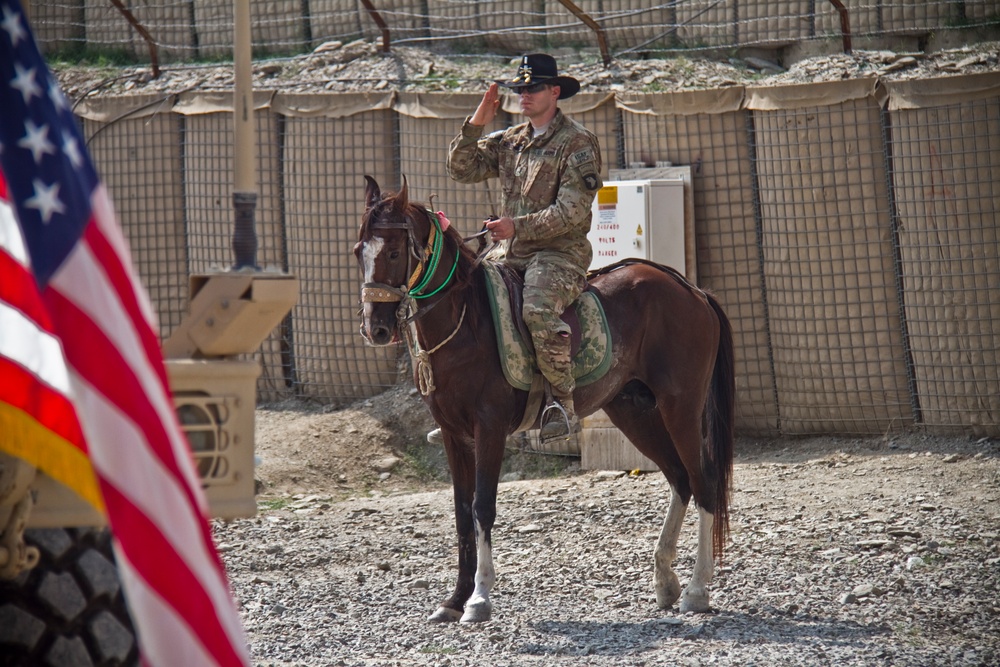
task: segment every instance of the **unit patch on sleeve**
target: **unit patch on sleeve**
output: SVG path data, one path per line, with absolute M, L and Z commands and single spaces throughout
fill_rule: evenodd
M 579 167 L 587 163 L 592 163 L 596 161 L 596 156 L 593 150 L 589 148 L 574 152 L 569 159 L 569 164 L 575 166 Z
M 597 174 L 596 153 L 592 148 L 584 148 L 570 155 L 568 161 L 570 165 L 578 170 L 580 174 L 585 187 L 591 192 L 598 190 L 601 185 L 601 180 Z

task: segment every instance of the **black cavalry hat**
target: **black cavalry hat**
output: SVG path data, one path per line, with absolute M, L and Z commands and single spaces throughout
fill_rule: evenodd
M 522 89 L 541 83 L 556 85 L 560 86 L 560 92 L 559 99 L 565 99 L 574 96 L 580 89 L 580 82 L 572 77 L 559 75 L 555 58 L 547 54 L 537 53 L 523 56 L 517 70 L 515 77 L 508 81 L 496 80 L 497 83 L 516 92 Z

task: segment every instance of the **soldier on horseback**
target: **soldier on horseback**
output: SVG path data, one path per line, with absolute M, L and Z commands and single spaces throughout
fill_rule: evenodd
M 466 119 L 458 136 L 451 142 L 447 164 L 449 175 L 460 183 L 476 183 L 498 176 L 502 189 L 500 217 L 485 222 L 492 240 L 500 243 L 493 256 L 524 275 L 523 319 L 531 335 L 539 370 L 551 386 L 551 401 L 543 412 L 540 436 L 543 441 L 567 438 L 580 429 L 573 401 L 574 388 L 569 327 L 560 317 L 586 287 L 586 274 L 592 259 L 592 247 L 587 237 L 591 224 L 591 204 L 602 184 L 600 147 L 596 136 L 558 109 L 557 101 L 577 94 L 581 85 L 575 78 L 559 75 L 555 59 L 548 54 L 530 54 L 523 56 L 513 79 L 491 83 L 473 115 Z M 483 136 L 484 127 L 494 120 L 500 104 L 499 85 L 517 92 L 526 123 Z

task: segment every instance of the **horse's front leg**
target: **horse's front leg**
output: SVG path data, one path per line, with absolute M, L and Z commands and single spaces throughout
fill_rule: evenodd
M 492 529 L 495 524 L 497 491 L 504 444 L 504 438 L 502 434 L 498 437 L 495 430 L 487 436 L 477 433 L 476 493 L 473 508 L 475 526 L 477 562 L 474 591 L 465 606 L 465 611 L 461 619 L 463 623 L 485 622 L 491 619 L 492 605 L 490 594 L 496 581 L 496 576 L 492 551 Z
M 490 620 L 492 612 L 491 592 L 496 580 L 496 575 L 492 556 L 491 531 L 482 525 L 477 513 L 477 517 L 475 521 L 476 537 L 477 564 L 474 591 L 465 606 L 465 611 L 461 618 L 462 623 L 484 622 Z
M 450 596 L 442 602 L 428 620 L 432 622 L 455 622 L 462 618 L 466 603 L 473 591 L 477 557 L 476 550 L 476 530 L 474 526 L 473 505 L 475 496 L 476 470 L 475 458 L 472 449 L 465 443 L 447 433 L 443 433 L 444 443 L 453 482 L 455 522 L 458 539 L 459 558 L 457 583 L 454 590 Z

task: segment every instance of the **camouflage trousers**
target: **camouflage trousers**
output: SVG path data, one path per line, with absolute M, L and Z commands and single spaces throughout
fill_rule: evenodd
M 522 312 L 524 321 L 531 334 L 538 367 L 543 376 L 549 381 L 556 397 L 570 397 L 575 387 L 572 369 L 570 328 L 559 316 L 576 300 L 586 285 L 585 278 L 561 263 L 548 261 L 536 257 L 529 265 L 524 278 L 523 305 Z

